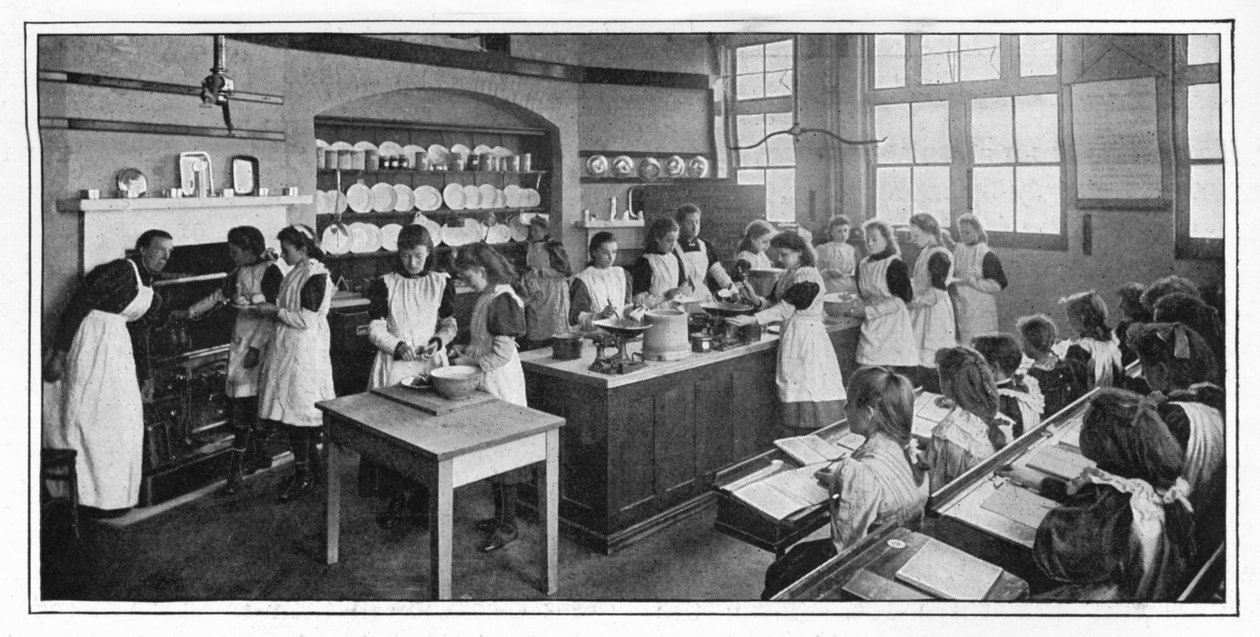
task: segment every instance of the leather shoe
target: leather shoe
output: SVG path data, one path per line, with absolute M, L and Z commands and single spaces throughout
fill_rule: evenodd
M 277 499 L 277 503 L 286 503 L 298 498 L 314 490 L 314 480 L 309 474 L 295 477 L 280 493 Z
M 486 553 L 496 551 L 518 538 L 518 531 L 515 525 L 503 524 L 497 527 L 493 533 L 489 534 L 479 547 L 479 551 Z

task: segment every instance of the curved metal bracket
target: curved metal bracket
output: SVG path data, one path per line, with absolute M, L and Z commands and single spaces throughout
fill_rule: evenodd
M 886 138 L 871 140 L 850 140 L 825 129 L 807 128 L 803 127 L 798 123 L 794 123 L 790 128 L 770 133 L 754 144 L 743 146 L 727 146 L 731 150 L 747 150 L 755 148 L 763 144 L 769 139 L 776 136 L 786 134 L 791 135 L 798 143 L 801 135 L 810 133 L 823 134 L 848 145 L 874 145 L 883 142 Z

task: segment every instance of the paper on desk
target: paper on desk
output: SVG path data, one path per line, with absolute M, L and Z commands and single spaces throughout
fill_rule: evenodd
M 791 457 L 803 465 L 809 465 L 838 460 L 848 454 L 848 450 L 825 440 L 814 434 L 810 434 L 774 440 L 774 445 Z
M 786 464 L 781 460 L 776 459 L 771 461 L 767 466 L 739 479 L 718 488 L 730 492 L 734 492 L 751 483 L 765 479 L 771 475 L 784 470 Z
M 764 479 L 746 484 L 738 489 L 732 491 L 732 495 L 775 520 L 782 520 L 804 509 L 826 502 L 828 491 L 817 483 L 813 475 L 820 465 L 812 465 L 802 468 L 775 473 Z
M 853 451 L 860 447 L 866 440 L 865 436 L 850 431 L 838 439 L 833 441 L 833 443 L 843 448 Z
M 1072 480 L 1079 476 L 1086 468 L 1095 466 L 1096 463 L 1068 447 L 1057 445 L 1044 445 L 1029 457 L 1026 464 L 1030 468 L 1066 480 Z
M 927 392 L 923 392 L 916 398 L 914 410 L 915 414 L 912 427 L 912 433 L 916 436 L 924 438 L 931 437 L 933 429 L 952 411 L 952 407 L 943 407 L 936 403 L 942 396 L 938 394 Z
M 1034 529 L 1038 528 L 1043 518 L 1057 506 L 1055 502 L 1020 486 L 1008 482 L 1001 485 L 980 504 L 982 508 Z

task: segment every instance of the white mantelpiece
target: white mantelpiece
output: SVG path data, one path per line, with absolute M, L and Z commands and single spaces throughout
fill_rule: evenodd
M 174 237 L 176 246 L 226 242 L 227 231 L 236 226 L 247 225 L 258 227 L 271 246 L 277 233 L 288 224 L 288 206 L 312 203 L 312 196 L 272 196 L 268 197 L 196 198 L 67 199 L 57 201 L 61 212 L 76 212 L 81 215 L 83 272 L 89 272 L 96 266 L 124 256 L 127 250 L 134 248 L 135 241 L 144 231 L 157 228 L 167 231 Z

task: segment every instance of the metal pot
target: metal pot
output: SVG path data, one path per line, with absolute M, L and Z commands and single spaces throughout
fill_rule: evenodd
M 582 343 L 581 334 L 574 332 L 569 333 L 558 333 L 553 335 L 552 346 L 552 358 L 558 360 L 574 360 L 580 358 L 582 353 Z
M 712 351 L 713 347 L 713 338 L 708 334 L 701 332 L 695 332 L 690 335 L 691 348 L 693 352 L 700 353 L 706 353 Z

